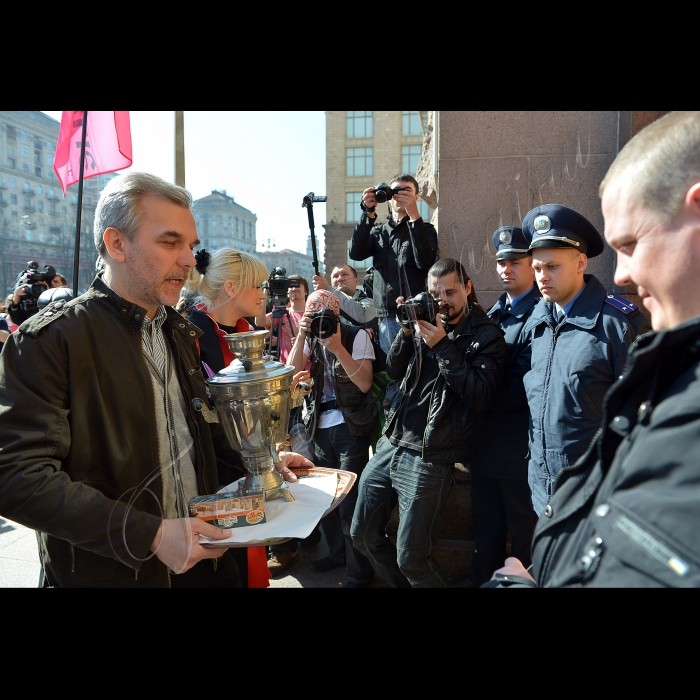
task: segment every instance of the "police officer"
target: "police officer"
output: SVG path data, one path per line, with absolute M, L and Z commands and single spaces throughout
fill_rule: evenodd
M 556 203 L 535 207 L 523 219 L 523 232 L 529 243 L 535 277 L 544 301 L 537 305 L 525 327 L 531 343 L 531 369 L 523 378 L 531 415 L 529 477 L 533 508 L 541 516 L 551 497 L 555 478 L 562 469 L 573 464 L 585 451 L 601 423 L 603 412 L 603 398 L 607 390 L 622 373 L 629 349 L 637 336 L 650 330 L 648 318 L 632 303 L 623 297 L 608 293 L 596 277 L 585 273 L 588 258 L 600 255 L 604 249 L 604 241 L 594 226 L 578 212 Z
M 531 541 L 535 521 L 528 482 L 528 438 L 529 412 L 522 378 L 529 367 L 529 339 L 524 332 L 525 325 L 541 297 L 535 284 L 529 245 L 520 227 L 504 226 L 494 232 L 492 239 L 496 252 L 496 269 L 501 287 L 506 290 L 488 312 L 488 316 L 502 328 L 508 348 L 508 360 L 505 370 L 505 381 L 488 412 L 484 413 L 484 423 L 470 463 L 473 532 L 475 547 L 471 570 L 467 577 L 452 583 L 457 587 L 476 587 L 489 580 L 493 572 L 504 560 L 509 532 L 511 540 L 511 554 L 521 560 L 525 566 L 529 566 Z

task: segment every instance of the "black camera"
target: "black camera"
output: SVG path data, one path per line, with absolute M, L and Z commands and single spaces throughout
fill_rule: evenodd
M 275 267 L 270 273 L 268 280 L 263 286 L 271 296 L 273 305 L 279 306 L 286 305 L 288 292 L 289 288 L 297 288 L 301 286 L 301 278 L 290 279 L 286 277 L 286 269 L 282 267 Z
M 52 281 L 56 275 L 55 267 L 45 264 L 43 272 L 38 272 L 39 264 L 35 261 L 28 261 L 27 268 L 18 275 L 15 290 L 24 287 L 25 293 L 20 302 L 20 308 L 28 314 L 32 314 L 38 311 L 37 301 L 43 292 L 50 288 Z M 47 286 L 38 283 L 45 282 Z
M 321 339 L 326 339 L 332 337 L 337 331 L 339 320 L 338 316 L 332 311 L 326 309 L 313 313 L 309 319 L 310 326 L 308 333 L 313 337 Z
M 387 183 L 381 182 L 374 189 L 375 196 L 377 203 L 384 203 L 393 198 L 396 193 L 410 189 L 407 187 L 397 187 L 391 188 Z
M 436 318 L 440 309 L 440 302 L 436 300 L 427 292 L 421 292 L 414 297 L 409 299 L 402 305 L 397 308 L 397 318 L 401 325 L 409 330 L 417 320 L 423 320 L 433 325 L 436 325 Z

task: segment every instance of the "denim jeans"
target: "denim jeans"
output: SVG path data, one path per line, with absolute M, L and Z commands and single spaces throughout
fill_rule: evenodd
M 378 317 L 379 341 L 381 349 L 388 354 L 393 341 L 398 332 L 402 329 L 400 325 L 396 320 L 395 317 Z
M 402 447 L 394 447 L 384 435 L 378 442 L 376 451 L 359 480 L 357 500 L 351 531 L 355 547 L 369 558 L 377 574 L 393 587 L 447 587 L 447 577 L 432 556 L 439 534 L 441 514 L 453 484 L 453 463 L 424 463 L 419 452 Z M 396 547 L 385 533 L 385 527 L 391 516 L 391 502 L 392 486 L 398 494 L 399 518 Z
M 357 489 L 355 485 L 336 509 L 320 521 L 329 549 L 329 558 L 338 563 L 345 563 L 348 581 L 363 584 L 371 583 L 374 579 L 374 570 L 368 559 L 353 546 L 350 530 L 357 498 Z M 318 466 L 354 472 L 360 477 L 368 462 L 370 437 L 352 438 L 345 423 L 328 428 L 317 429 L 314 437 L 315 463 Z

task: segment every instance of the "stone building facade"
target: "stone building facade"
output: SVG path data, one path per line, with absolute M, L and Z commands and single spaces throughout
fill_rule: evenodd
M 193 207 L 198 234 L 201 241 L 201 246 L 211 252 L 226 247 L 250 254 L 256 254 L 257 238 L 256 227 L 257 217 L 254 213 L 237 203 L 232 196 L 226 194 L 226 190 L 212 190 L 211 194 L 196 200 Z

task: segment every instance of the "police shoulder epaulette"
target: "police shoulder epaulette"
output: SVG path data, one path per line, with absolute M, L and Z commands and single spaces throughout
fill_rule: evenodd
M 624 297 L 612 293 L 606 294 L 605 302 L 626 314 L 629 314 L 634 311 L 638 310 L 639 307 Z

